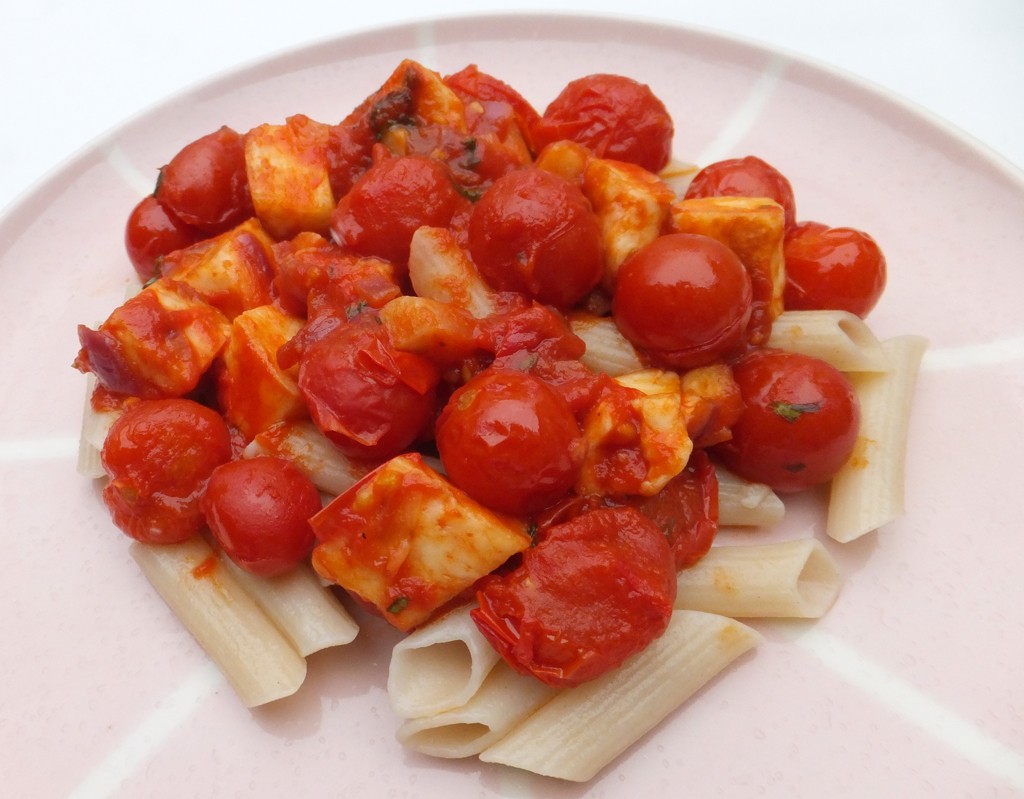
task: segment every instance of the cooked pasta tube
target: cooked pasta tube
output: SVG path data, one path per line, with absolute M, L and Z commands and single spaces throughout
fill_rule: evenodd
M 130 552 L 149 581 L 228 679 L 246 706 L 253 707 L 293 694 L 303 682 L 306 674 L 306 662 L 221 563 L 214 551 L 198 536 L 183 543 L 170 545 L 131 544 Z
M 298 654 L 304 657 L 321 650 L 350 643 L 358 633 L 358 626 L 338 599 L 321 581 L 307 562 L 283 575 L 275 577 L 260 577 L 245 571 L 227 557 L 221 556 L 221 562 L 262 610 L 286 636 Z
M 439 714 L 406 720 L 397 732 L 397 738 L 403 745 L 421 753 L 439 757 L 458 758 L 476 755 L 502 738 L 519 723 L 556 694 L 557 690 L 531 677 L 519 674 L 501 660 L 489 673 L 481 686 L 463 706 Z
M 114 422 L 121 414 L 121 410 L 98 410 L 92 406 L 92 396 L 97 384 L 96 376 L 91 373 L 87 375 L 84 407 L 82 416 L 77 465 L 77 472 L 83 476 L 96 479 L 106 476 L 100 455 L 107 435 Z
M 848 375 L 855 388 L 861 407 L 861 425 L 855 449 L 848 462 L 832 480 L 826 532 L 837 541 L 848 542 L 882 526 L 903 514 L 906 449 L 912 402 L 922 358 L 928 343 L 923 337 L 907 335 L 887 340 L 882 345 L 889 371 L 878 373 L 852 373 Z
M 844 311 L 816 310 L 812 311 L 786 311 L 775 319 L 767 346 L 797 352 L 824 360 L 842 371 L 885 371 L 888 367 L 881 344 L 865 322 L 854 314 Z
M 500 657 L 480 632 L 470 616 L 471 606 L 467 605 L 456 609 L 413 632 L 394 647 L 388 676 L 388 693 L 393 708 L 397 714 L 405 718 L 430 716 L 463 706 L 478 690 Z
M 586 350 L 580 360 L 593 371 L 606 373 L 614 377 L 644 369 L 645 367 L 638 352 L 619 330 L 613 319 L 582 314 L 575 314 L 569 319 L 572 332 L 585 342 Z
M 276 455 L 290 460 L 311 479 L 318 489 L 332 496 L 341 494 L 369 472 L 375 464 L 357 461 L 349 458 L 338 450 L 311 421 L 286 421 L 274 425 L 254 438 L 243 452 L 243 456 L 249 458 L 264 455 Z
M 842 583 L 837 562 L 817 539 L 808 538 L 757 545 L 715 546 L 694 566 L 681 570 L 678 575 L 675 607 L 708 612 L 739 618 L 820 618 L 834 603 Z
M 719 497 L 719 524 L 725 526 L 769 526 L 780 522 L 785 514 L 785 507 L 783 502 L 769 486 L 744 480 L 716 463 L 715 468 L 718 481 Z
M 480 754 L 481 761 L 504 764 L 551 777 L 582 782 L 590 779 L 736 659 L 761 641 L 758 632 L 732 619 L 703 612 L 676 610 L 665 633 L 619 668 L 591 681 L 561 692 L 512 730 L 510 734 Z

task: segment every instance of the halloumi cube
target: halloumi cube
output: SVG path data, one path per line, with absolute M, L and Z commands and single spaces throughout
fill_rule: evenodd
M 254 208 L 257 216 L 271 235 L 278 240 L 288 239 L 306 230 L 326 235 L 336 202 L 331 186 L 328 151 L 330 142 L 330 127 L 303 115 L 295 115 L 287 119 L 284 125 L 263 124 L 248 132 L 245 138 L 246 169 Z
M 486 509 L 428 466 L 418 454 L 411 453 L 393 457 L 332 502 L 310 520 L 319 542 L 311 557 L 316 572 L 373 606 L 392 626 L 404 631 L 415 628 L 513 555 L 530 547 L 531 539 L 524 521 L 502 516 Z

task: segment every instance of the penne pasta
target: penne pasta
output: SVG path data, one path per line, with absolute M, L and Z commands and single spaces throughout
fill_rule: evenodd
M 785 514 L 785 504 L 768 485 L 746 481 L 720 465 L 715 463 L 716 476 L 718 480 L 719 524 L 723 526 L 769 526 L 780 522 Z
M 306 662 L 222 564 L 213 550 L 198 536 L 183 543 L 170 545 L 148 545 L 134 542 L 129 551 L 146 577 L 171 609 L 226 676 L 246 706 L 253 707 L 296 693 L 306 676 Z
M 897 518 L 904 511 L 904 479 L 907 439 L 912 401 L 920 366 L 928 342 L 923 337 L 908 335 L 886 340 L 882 345 L 889 371 L 877 373 L 853 373 L 849 375 L 859 398 L 861 410 L 861 426 L 856 447 L 848 462 L 832 480 L 826 531 L 836 541 L 849 542 Z
M 101 453 L 107 435 L 112 425 L 120 415 L 121 410 L 96 410 L 92 404 L 92 397 L 97 383 L 95 375 L 90 373 L 87 377 L 85 399 L 81 424 L 77 464 L 76 469 L 82 476 L 97 479 L 107 476 L 101 460 Z
M 388 676 L 388 692 L 393 709 L 403 718 L 417 718 L 431 716 L 463 706 L 477 691 L 500 658 L 470 618 L 471 606 L 467 605 L 456 609 L 412 633 L 394 647 Z
M 838 564 L 817 539 L 809 538 L 759 545 L 715 546 L 696 564 L 678 573 L 675 607 L 708 612 L 739 618 L 820 618 L 832 606 L 839 592 L 841 580 Z
M 356 461 L 341 453 L 311 421 L 287 421 L 276 424 L 256 436 L 244 450 L 243 456 L 249 458 L 264 455 L 276 455 L 290 460 L 313 481 L 322 492 L 334 496 L 342 493 L 368 473 L 375 464 Z
M 824 360 L 843 372 L 876 371 L 885 371 L 888 367 L 881 343 L 863 320 L 850 312 L 821 310 L 823 311 L 785 311 L 774 320 L 767 346 L 800 353 Z
M 712 614 L 684 610 L 675 612 L 666 633 L 619 668 L 596 679 L 561 692 L 516 727 L 505 738 L 480 753 L 481 761 L 506 765 L 561 779 L 582 782 L 590 779 L 736 659 L 761 641 L 758 632 L 732 619 Z
M 594 371 L 606 373 L 614 377 L 644 369 L 645 365 L 639 353 L 619 330 L 613 319 L 582 314 L 575 314 L 569 319 L 572 332 L 586 343 L 586 350 L 580 361 Z
M 288 639 L 298 654 L 304 657 L 321 650 L 350 643 L 358 633 L 358 626 L 338 599 L 321 581 L 308 564 L 304 564 L 279 577 L 261 577 L 247 572 L 223 555 L 220 562 L 277 627 Z
M 489 673 L 481 686 L 463 706 L 435 715 L 405 721 L 398 730 L 397 737 L 402 744 L 418 752 L 438 757 L 458 758 L 476 755 L 505 736 L 520 722 L 553 697 L 557 690 L 531 677 L 519 674 L 501 660 Z

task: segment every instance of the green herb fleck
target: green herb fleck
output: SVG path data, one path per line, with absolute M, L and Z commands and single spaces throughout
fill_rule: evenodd
M 799 403 L 789 403 L 782 401 L 777 401 L 770 404 L 770 410 L 776 414 L 785 421 L 791 423 L 795 422 L 803 415 L 807 413 L 817 413 L 821 408 L 821 402 Z
M 409 598 L 403 595 L 394 600 L 387 608 L 387 612 L 393 614 L 397 614 L 404 610 L 409 605 Z

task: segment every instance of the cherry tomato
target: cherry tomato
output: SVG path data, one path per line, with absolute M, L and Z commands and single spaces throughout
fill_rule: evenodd
M 559 307 L 571 307 L 599 282 L 603 271 L 603 253 L 599 223 L 589 203 L 580 189 L 560 176 L 532 167 L 511 172 L 499 178 L 475 205 L 469 223 L 469 250 L 474 262 L 485 279 L 497 290 L 521 292 L 541 302 Z
M 473 99 L 485 102 L 499 102 L 507 104 L 512 110 L 520 130 L 530 143 L 532 127 L 539 121 L 540 116 L 530 103 L 517 91 L 501 80 L 479 70 L 476 65 L 469 65 L 458 72 L 444 78 L 444 83 L 451 88 L 465 100 Z
M 798 491 L 830 480 L 849 458 L 856 444 L 860 420 L 859 403 L 851 385 L 845 376 L 826 362 L 801 354 L 766 349 L 752 351 L 734 363 L 734 375 L 746 407 L 738 422 L 732 427 L 732 439 L 711 448 L 727 467 L 745 479 L 766 484 L 778 491 Z
M 648 497 L 631 497 L 628 502 L 654 521 L 665 534 L 674 555 L 676 570 L 686 568 L 698 562 L 710 549 L 718 529 L 718 483 L 716 473 L 706 452 L 698 450 L 693 452 L 687 465 L 682 472 L 671 480 L 655 495 Z
M 844 310 L 863 318 L 872 310 L 884 291 L 887 276 L 885 256 L 873 238 L 862 231 L 841 227 L 833 228 L 814 222 L 803 222 L 787 234 L 784 247 L 786 269 L 785 308 L 793 310 Z
M 685 195 L 685 199 L 720 196 L 766 197 L 779 203 L 784 208 L 786 229 L 791 229 L 796 223 L 796 210 L 794 194 L 790 183 L 786 177 L 775 168 L 756 156 L 748 156 L 743 158 L 729 159 L 710 164 L 700 171 L 691 182 Z
M 521 565 L 504 575 L 487 578 L 478 592 L 479 607 L 470 613 L 476 625 L 507 662 L 519 672 L 532 675 L 552 686 L 571 686 L 595 678 L 620 665 L 627 657 L 641 650 L 663 633 L 669 622 L 676 591 L 676 571 L 667 540 L 655 523 L 633 508 L 599 508 L 550 528 L 542 541 L 523 553 Z
M 574 484 L 584 455 L 585 441 L 566 401 L 542 380 L 526 373 L 509 370 L 488 370 L 473 378 L 453 394 L 440 415 L 436 429 L 436 444 L 448 475 L 454 484 L 492 510 L 517 515 L 528 515 L 546 507 L 562 497 Z
M 153 195 L 149 195 L 137 204 L 129 216 L 125 230 L 125 247 L 133 267 L 143 283 L 159 275 L 159 262 L 162 257 L 174 251 L 185 248 L 201 240 L 204 236 L 199 230 L 181 221 Z
M 739 259 L 727 246 L 707 236 L 680 233 L 663 235 L 642 248 L 624 262 L 618 274 L 613 301 L 613 315 L 622 333 L 634 344 L 660 361 L 677 368 L 690 368 L 715 361 L 735 350 L 741 343 L 751 313 L 752 289 L 749 276 Z
M 323 508 L 319 492 L 309 478 L 292 463 L 282 458 L 268 456 L 231 461 L 217 467 L 211 475 L 201 502 L 202 509 L 211 531 L 226 554 L 244 570 L 262 576 L 276 576 L 288 572 L 307 558 L 316 539 L 308 520 Z
M 538 150 L 555 141 L 570 140 L 587 147 L 598 157 L 634 163 L 652 172 L 658 172 L 669 163 L 674 126 L 668 111 L 648 86 L 621 75 L 594 74 L 570 82 L 548 106 L 532 130 L 534 141 Z
M 129 536 L 145 543 L 168 544 L 184 541 L 200 531 L 204 524 L 200 501 L 208 479 L 215 468 L 232 458 L 231 436 L 226 424 L 216 412 L 191 400 L 181 399 L 157 399 L 132 402 L 110 429 L 101 453 L 103 464 L 111 478 L 102 494 L 115 524 Z
M 313 421 L 340 450 L 355 458 L 384 459 L 399 453 L 419 438 L 433 417 L 439 375 L 435 366 L 417 355 L 395 351 L 389 343 L 382 327 L 372 314 L 361 314 L 365 319 L 329 324 L 325 333 L 306 348 L 299 361 L 298 386 L 307 403 Z
M 332 234 L 338 243 L 362 255 L 380 257 L 392 262 L 403 276 L 407 270 L 410 243 L 413 235 L 420 226 L 446 227 L 458 209 L 467 203 L 454 186 L 448 168 L 437 160 L 420 154 L 382 159 L 358 179 L 352 188 L 340 201 L 332 216 L 331 225 Z
M 253 207 L 249 191 L 242 135 L 225 126 L 185 146 L 161 171 L 155 196 L 181 220 L 209 234 L 216 234 L 226 231 L 253 215 Z

